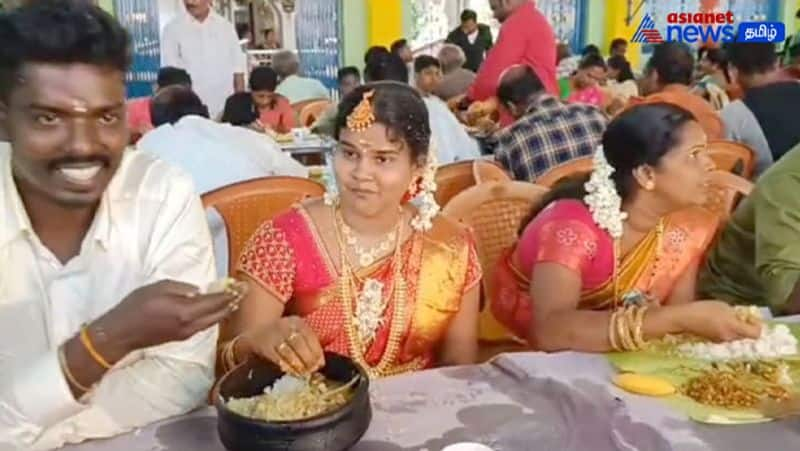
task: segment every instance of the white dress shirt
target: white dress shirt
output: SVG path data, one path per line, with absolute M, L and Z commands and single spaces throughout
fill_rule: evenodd
M 308 169 L 286 153 L 267 135 L 243 128 L 215 122 L 199 116 L 186 116 L 173 125 L 165 124 L 145 134 L 136 145 L 139 150 L 151 153 L 161 159 L 182 169 L 192 176 L 198 194 L 203 194 L 227 185 L 255 178 L 278 175 L 308 177 Z M 221 277 L 228 273 L 228 244 L 224 223 L 215 210 L 210 210 L 208 219 L 212 234 L 217 264 L 217 274 Z
M 458 161 L 479 159 L 481 155 L 480 147 L 477 141 L 467 133 L 465 128 L 450 110 L 446 103 L 437 97 L 429 95 L 422 97 L 428 110 L 432 141 L 436 146 L 438 164 L 442 165 Z
M 171 66 L 185 69 L 192 77 L 193 89 L 208 107 L 211 117 L 215 118 L 223 111 L 226 99 L 234 92 L 234 74 L 239 73 L 243 74 L 246 70 L 246 56 L 242 51 L 234 26 L 213 10 L 204 21 L 200 22 L 187 13 L 180 14 L 165 27 L 161 40 L 161 57 L 162 67 Z
M 113 367 L 93 390 L 76 403 L 57 360 L 57 348 L 80 331 L 81 326 L 105 314 L 136 288 L 169 278 L 204 288 L 215 279 L 214 261 L 206 218 L 188 175 L 142 152 L 126 152 L 119 168 L 103 196 L 94 219 L 78 254 L 64 265 L 37 238 L 12 179 L 9 145 L 0 143 L 0 264 L 0 411 L 0 449 L 53 449 L 69 443 L 117 435 L 171 416 L 180 415 L 203 403 L 213 379 L 217 327 L 211 328 L 187 340 L 132 352 Z

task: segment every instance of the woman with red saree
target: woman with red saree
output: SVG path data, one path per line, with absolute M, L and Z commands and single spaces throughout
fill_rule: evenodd
M 647 340 L 674 333 L 689 333 L 717 341 L 759 336 L 759 326 L 740 319 L 733 307 L 718 301 L 695 301 L 695 284 L 698 265 L 716 230 L 717 218 L 697 207 L 705 201 L 709 172 L 714 165 L 705 151 L 707 143 L 704 131 L 687 111 L 666 103 L 632 107 L 610 122 L 595 158 L 594 169 L 589 177 L 557 186 L 532 215 L 533 219 L 527 224 L 515 249 L 506 255 L 495 275 L 499 293 L 491 308 L 495 317 L 519 337 L 526 338 L 534 348 L 546 351 L 573 350 L 591 352 L 639 349 Z
M 324 365 L 323 350 L 348 356 L 363 367 L 371 377 L 383 377 L 439 365 L 474 363 L 477 352 L 478 283 L 482 275 L 470 233 L 459 225 L 439 215 L 434 198 L 435 153 L 429 152 L 430 134 L 427 110 L 421 97 L 410 86 L 389 82 L 360 86 L 341 101 L 336 129 L 339 145 L 332 160 L 337 196 L 308 201 L 261 225 L 239 258 L 238 276 L 249 283 L 251 290 L 232 319 L 234 334 L 222 349 L 222 364 L 228 368 L 252 354 L 276 363 L 292 374 L 308 374 Z M 419 209 L 409 201 L 416 197 Z

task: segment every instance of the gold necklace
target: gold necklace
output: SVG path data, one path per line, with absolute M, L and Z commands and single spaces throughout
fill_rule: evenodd
M 340 249 L 340 263 L 341 275 L 338 281 L 338 290 L 346 315 L 345 325 L 351 358 L 366 371 L 370 378 L 382 377 L 423 367 L 420 359 L 415 359 L 407 364 L 391 367 L 399 352 L 405 325 L 407 298 L 408 291 L 406 283 L 402 276 L 401 252 L 400 239 L 397 239 L 391 263 L 393 265 L 392 290 L 390 297 L 394 299 L 394 307 L 389 327 L 389 337 L 383 354 L 377 364 L 373 366 L 366 362 L 365 357 L 368 345 L 362 337 L 361 328 L 357 324 L 362 320 L 357 316 L 358 309 L 353 306 L 355 294 L 359 292 L 356 282 L 356 276 L 347 258 L 341 232 L 336 221 L 336 236 Z M 398 227 L 398 237 L 402 235 L 402 220 Z M 373 279 L 367 279 L 364 284 L 370 283 Z M 388 306 L 388 300 L 382 304 Z
M 397 227 L 387 234 L 385 239 L 381 240 L 377 245 L 368 248 L 361 246 L 352 229 L 345 222 L 340 209 L 337 209 L 337 221 L 344 237 L 344 241 L 349 247 L 353 249 L 360 267 L 368 267 L 375 263 L 379 258 L 389 252 L 394 244 L 399 240 Z M 402 209 L 401 209 L 398 224 L 402 223 Z
M 613 300 L 612 305 L 615 310 L 619 305 L 620 300 L 619 285 L 619 269 L 621 265 L 621 239 L 615 239 L 613 247 L 613 270 L 612 274 L 613 280 Z M 656 227 L 656 237 L 657 241 L 656 246 L 656 253 L 649 283 L 651 285 L 660 259 L 664 229 L 664 219 L 660 218 Z

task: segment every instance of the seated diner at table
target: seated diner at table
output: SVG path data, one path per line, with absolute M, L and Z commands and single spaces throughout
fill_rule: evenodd
M 249 283 L 251 291 L 227 326 L 220 357 L 223 368 L 229 368 L 252 354 L 274 362 L 290 373 L 306 374 L 323 366 L 323 350 L 350 356 L 373 377 L 383 377 L 443 365 L 470 364 L 476 360 L 478 299 L 481 271 L 470 232 L 440 214 L 434 199 L 435 149 L 430 149 L 431 135 L 426 107 L 420 95 L 410 86 L 394 82 L 378 82 L 358 87 L 341 102 L 336 130 L 339 145 L 333 158 L 335 189 L 331 186 L 325 199 L 309 200 L 260 225 L 241 254 L 236 277 Z
M 498 292 L 491 309 L 496 318 L 518 337 L 528 339 L 531 346 L 542 351 L 573 350 L 587 352 L 638 349 L 647 340 L 674 333 L 689 333 L 717 341 L 758 336 L 759 328 L 736 318 L 733 307 L 718 301 L 696 301 L 695 288 L 698 265 L 717 228 L 717 218 L 699 207 L 705 200 L 709 173 L 715 167 L 706 152 L 706 135 L 688 111 L 666 104 L 652 104 L 630 108 L 609 123 L 595 157 L 592 174 L 557 185 L 533 211 L 530 222 L 526 221 L 517 246 L 503 257 L 495 275 Z
M 288 100 L 275 92 L 278 78 L 274 70 L 265 66 L 260 66 L 253 69 L 250 74 L 249 81 L 250 92 L 233 94 L 226 101 L 222 117 L 222 121 L 233 125 L 244 126 L 263 131 L 270 131 L 280 134 L 289 133 L 297 124 L 295 114 Z
M 0 450 L 47 450 L 87 440 L 116 436 L 200 407 L 213 381 L 214 350 L 217 339 L 216 323 L 235 309 L 239 293 L 199 294 L 215 280 L 211 241 L 203 210 L 188 175 L 146 153 L 125 150 L 129 142 L 125 118 L 125 77 L 129 62 L 129 39 L 125 30 L 108 14 L 90 2 L 43 0 L 29 3 L 0 16 L 0 129 L 8 139 L 0 148 L 0 358 Z

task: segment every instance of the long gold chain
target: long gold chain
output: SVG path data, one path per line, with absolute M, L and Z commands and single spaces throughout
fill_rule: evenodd
M 621 250 L 621 239 L 614 239 L 613 252 L 613 270 L 612 275 L 613 279 L 613 300 L 612 305 L 614 309 L 618 308 L 620 300 L 619 285 L 619 269 L 621 266 L 622 261 Z M 664 223 L 664 219 L 660 218 L 656 227 L 657 240 L 656 247 L 656 265 L 663 245 Z M 651 272 L 655 272 L 655 266 Z M 650 283 L 652 283 L 652 275 Z
M 373 366 L 366 362 L 365 356 L 367 349 L 354 325 L 355 321 L 353 301 L 358 290 L 356 283 L 356 275 L 348 260 L 338 221 L 335 229 L 337 241 L 340 249 L 340 267 L 341 273 L 338 283 L 338 290 L 346 315 L 345 325 L 351 357 L 358 364 L 366 371 L 370 378 L 382 377 L 418 368 L 422 365 L 416 360 L 397 368 L 390 368 L 398 355 L 404 331 L 408 289 L 405 281 L 402 276 L 402 261 L 401 253 L 402 221 L 401 219 L 392 260 L 393 269 L 391 297 L 394 301 L 392 317 L 390 323 L 389 337 L 383 354 L 377 364 Z

